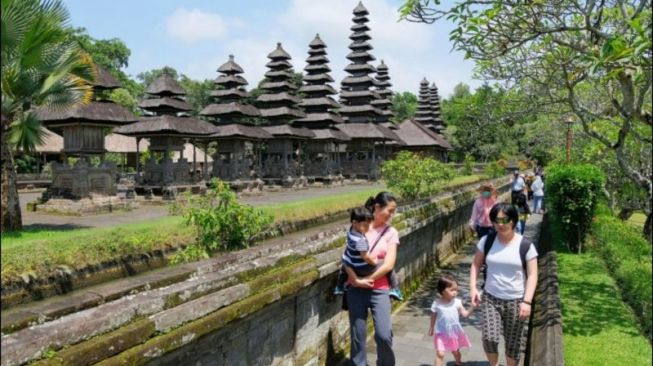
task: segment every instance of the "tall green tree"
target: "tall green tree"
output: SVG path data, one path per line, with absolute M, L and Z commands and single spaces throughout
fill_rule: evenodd
M 69 17 L 66 9 L 60 1 L 20 0 L 1 0 L 1 42 L 2 86 L 1 127 L 2 172 L 1 231 L 18 230 L 22 228 L 21 214 L 16 184 L 16 173 L 14 164 L 12 143 L 28 151 L 41 142 L 43 134 L 41 124 L 30 111 L 33 106 L 47 106 L 53 108 L 67 108 L 76 104 L 90 101 L 92 96 L 92 86 L 88 83 L 95 79 L 95 68 L 89 55 L 79 49 L 75 43 L 70 41 L 65 30 Z
M 417 108 L 418 100 L 417 96 L 410 92 L 405 92 L 401 93 L 397 93 L 393 95 L 391 109 L 394 114 L 392 121 L 394 123 L 400 123 L 407 119 L 414 117 Z
M 448 6 L 442 5 L 439 0 L 407 0 L 400 10 L 400 16 L 408 20 L 430 23 L 443 19 L 453 20 L 455 27 L 450 36 L 455 48 L 477 62 L 477 75 L 483 78 L 506 81 L 516 85 L 529 86 L 522 91 L 532 93 L 544 101 L 533 106 L 557 103 L 561 111 L 573 116 L 587 135 L 615 153 L 604 156 L 613 156 L 622 174 L 646 193 L 648 205 L 644 235 L 651 240 L 652 220 L 653 181 L 650 167 L 641 171 L 629 155 L 627 146 L 641 144 L 652 147 L 651 128 L 653 121 L 651 110 L 652 60 L 653 53 L 651 37 L 653 26 L 650 0 L 630 0 L 608 1 L 587 0 L 559 1 L 523 1 L 515 0 L 493 1 L 463 0 Z M 617 133 L 608 133 L 599 126 L 607 122 Z

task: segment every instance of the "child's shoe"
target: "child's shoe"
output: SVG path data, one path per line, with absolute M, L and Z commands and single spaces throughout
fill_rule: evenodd
M 345 291 L 344 287 L 339 285 L 336 285 L 335 290 L 334 288 L 333 294 L 337 296 L 340 295 L 344 295 Z
M 402 294 L 399 288 L 391 288 L 389 292 L 389 296 L 394 299 L 400 301 L 404 301 L 403 295 Z

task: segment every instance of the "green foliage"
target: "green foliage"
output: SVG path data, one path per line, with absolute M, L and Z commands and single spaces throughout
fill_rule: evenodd
M 198 116 L 200 111 L 213 102 L 210 93 L 214 88 L 214 83 L 212 80 L 208 79 L 201 81 L 194 80 L 182 74 L 179 81 L 181 86 L 185 89 L 187 93 L 186 98 L 187 102 L 193 107 L 192 115 Z
M 14 161 L 16 168 L 16 172 L 20 174 L 21 173 L 33 173 L 36 168 L 36 159 L 33 155 L 23 154 L 16 157 Z
M 208 255 L 220 250 L 238 249 L 248 247 L 252 242 L 255 235 L 272 223 L 273 217 L 251 206 L 238 203 L 236 195 L 225 182 L 215 179 L 211 183 L 211 187 L 203 197 L 191 197 L 187 211 L 183 214 L 186 224 L 193 225 L 196 229 L 198 243 Z
M 496 178 L 505 175 L 506 173 L 505 167 L 501 165 L 498 161 L 494 161 L 494 162 L 487 163 L 484 169 L 484 174 L 492 178 Z
M 473 172 L 476 162 L 472 154 L 466 154 L 464 159 L 463 166 L 463 174 L 466 175 L 471 175 Z
M 412 152 L 402 151 L 393 160 L 389 160 L 383 163 L 381 171 L 382 178 L 386 181 L 388 188 L 406 199 L 412 199 L 436 194 L 441 191 L 445 184 L 447 182 L 455 177 L 455 171 L 447 165 L 436 160 L 430 157 L 423 157 Z
M 595 209 L 601 195 L 605 178 L 602 172 L 594 166 L 588 165 L 554 165 L 549 169 L 545 183 L 545 192 L 547 192 L 547 204 L 555 213 L 555 218 L 559 222 L 563 237 L 571 251 L 581 252 L 583 242 L 590 226 Z
M 395 93 L 392 98 L 392 104 L 391 109 L 394 114 L 392 121 L 395 123 L 400 123 L 407 119 L 415 117 L 414 116 L 417 108 L 418 100 L 417 96 L 411 92 Z
M 652 327 L 652 288 L 651 245 L 642 237 L 640 233 L 634 232 L 631 226 L 608 214 L 599 214 L 592 223 L 591 229 L 596 245 L 596 249 L 601 254 L 611 273 L 618 283 L 625 301 L 630 305 L 641 322 L 642 330 L 650 340 Z

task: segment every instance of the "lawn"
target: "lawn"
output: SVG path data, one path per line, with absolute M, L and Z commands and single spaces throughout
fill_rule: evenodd
M 58 266 L 62 265 L 72 268 L 77 268 L 90 264 L 94 264 L 128 255 L 135 255 L 175 247 L 193 242 L 195 233 L 192 227 L 185 226 L 181 216 L 171 216 L 130 224 L 124 224 L 103 228 L 76 229 L 63 231 L 43 229 L 27 230 L 17 233 L 2 233 L 1 248 L 2 268 L 1 277 L 2 284 L 9 278 L 29 272 L 37 276 L 49 273 Z M 367 190 L 342 194 L 325 194 L 315 198 L 258 206 L 264 211 L 273 215 L 276 223 L 287 221 L 315 218 L 349 209 L 363 204 L 368 197 L 381 191 L 385 187 L 378 187 Z M 448 186 L 452 187 L 477 181 L 484 177 L 475 175 L 458 177 L 451 181 Z
M 630 308 L 621 300 L 618 289 L 601 258 L 595 253 L 573 254 L 558 246 L 557 256 L 563 324 L 563 337 L 565 365 L 608 365 L 612 366 L 629 365 L 650 365 L 652 355 L 650 342 L 639 331 L 635 317 Z

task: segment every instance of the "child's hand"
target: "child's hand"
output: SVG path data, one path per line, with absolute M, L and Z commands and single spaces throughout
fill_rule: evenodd
M 429 336 L 433 336 L 434 332 L 434 328 L 431 326 L 430 328 L 429 326 L 428 334 Z

